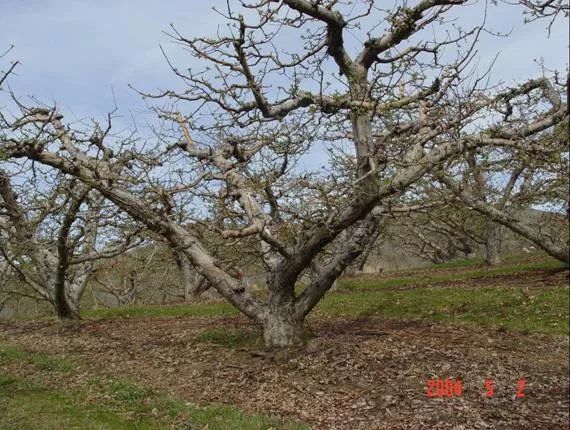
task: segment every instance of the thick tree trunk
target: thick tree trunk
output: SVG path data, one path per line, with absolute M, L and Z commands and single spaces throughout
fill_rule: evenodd
M 268 287 L 269 296 L 267 312 L 263 321 L 263 331 L 265 346 L 269 348 L 281 348 L 295 346 L 302 344 L 302 325 L 303 319 L 298 317 L 295 306 L 294 281 L 291 285 L 289 283 L 283 284 L 271 274 L 268 277 Z
M 264 322 L 263 331 L 265 346 L 269 348 L 281 348 L 302 345 L 302 321 L 298 321 L 295 317 L 294 313 L 287 310 L 277 308 L 275 309 L 270 309 Z
M 502 235 L 501 232 L 501 226 L 489 220 L 485 227 L 485 241 L 486 263 L 489 265 L 494 266 L 498 265 L 502 262 L 501 257 Z

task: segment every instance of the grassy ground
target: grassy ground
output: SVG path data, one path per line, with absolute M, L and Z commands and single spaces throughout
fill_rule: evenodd
M 525 332 L 546 332 L 556 334 L 568 334 L 569 329 L 568 320 L 568 289 L 559 288 L 543 291 L 528 299 L 519 290 L 511 288 L 488 288 L 459 290 L 435 288 L 423 288 L 403 291 L 363 292 L 349 295 L 330 295 L 318 306 L 318 311 L 331 316 L 352 315 L 368 315 L 400 320 L 429 320 L 448 323 L 466 323 L 515 329 Z
M 540 289 L 540 276 L 562 270 L 564 266 L 556 260 L 546 259 L 540 261 L 520 263 L 514 261 L 495 268 L 474 267 L 481 264 L 477 259 L 435 266 L 428 271 L 405 271 L 386 274 L 381 278 L 371 275 L 340 280 L 340 292 L 329 293 L 316 309 L 317 314 L 332 316 L 373 316 L 397 320 L 429 320 L 448 323 L 467 323 L 520 330 L 524 332 L 544 332 L 556 334 L 569 334 L 569 289 L 559 285 L 552 288 Z M 88 318 L 192 317 L 232 316 L 239 313 L 227 303 L 199 303 L 162 306 L 136 306 L 85 311 L 83 315 Z
M 307 428 L 299 424 L 286 423 L 260 415 L 247 414 L 234 407 L 223 405 L 214 405 L 199 407 L 157 391 L 144 388 L 128 380 L 120 380 L 101 377 L 83 379 L 73 362 L 43 353 L 31 352 L 12 346 L 0 344 L 0 367 L 4 371 L 0 375 L 0 429 L 34 430 L 39 429 L 135 429 L 139 430 L 173 428 L 178 429 L 264 429 L 275 428 L 295 430 Z M 54 382 L 66 378 L 69 383 L 65 390 L 58 389 Z
M 94 309 L 83 312 L 82 316 L 86 318 L 131 318 L 154 317 L 202 317 L 225 316 L 237 315 L 238 311 L 226 302 L 217 302 L 215 303 L 177 304 L 171 305 L 155 305 L 133 306 Z
M 555 260 L 545 259 L 534 261 L 511 261 L 492 269 L 475 262 L 446 264 L 414 271 L 405 271 L 342 279 L 338 291 L 327 294 L 308 321 L 318 337 L 308 352 L 283 364 L 264 355 L 260 329 L 239 316 L 230 305 L 219 302 L 103 309 L 84 312 L 84 321 L 69 326 L 47 321 L 0 325 L 0 429 L 299 429 L 308 427 L 278 418 L 291 415 L 294 420 L 310 422 L 315 428 L 374 428 L 376 421 L 402 420 L 402 428 L 408 428 L 423 407 L 426 415 L 435 407 L 423 398 L 423 385 L 429 376 L 461 374 L 474 391 L 480 391 L 481 379 L 493 374 L 505 387 L 515 383 L 519 375 L 527 375 L 531 382 L 529 409 L 503 417 L 509 425 L 524 414 L 525 420 L 509 428 L 538 428 L 535 423 L 550 422 L 550 428 L 564 428 L 567 418 L 560 407 L 568 381 L 566 372 L 570 301 L 567 271 Z M 478 395 L 467 396 L 468 407 L 463 415 L 465 429 L 482 419 L 489 423 L 513 402 L 507 390 L 492 404 L 482 404 Z M 433 424 L 455 409 L 441 404 Z M 393 387 L 406 394 L 394 401 Z M 276 419 L 263 413 L 280 411 Z M 237 407 L 219 404 L 220 399 Z
M 438 273 L 437 268 L 429 273 L 414 274 L 388 279 L 378 280 L 370 277 L 347 279 L 341 282 L 341 288 L 347 294 L 329 294 L 318 306 L 318 311 L 330 316 L 363 315 L 377 316 L 398 320 L 429 320 L 453 324 L 466 323 L 519 330 L 523 332 L 542 332 L 556 334 L 569 334 L 569 320 L 570 296 L 566 282 L 559 282 L 552 286 L 544 285 L 546 279 L 555 278 L 565 266 L 556 260 L 548 259 L 540 262 L 506 265 L 501 267 L 472 269 L 456 273 Z
M 484 267 L 472 268 L 479 264 L 477 260 L 467 260 L 436 265 L 427 270 L 419 271 L 405 271 L 389 274 L 387 279 L 379 279 L 373 275 L 369 275 L 341 280 L 341 284 L 344 289 L 354 289 L 358 290 L 413 286 L 413 287 L 449 283 L 473 279 L 496 277 L 533 272 L 541 270 L 551 270 L 562 269 L 566 266 L 558 260 L 546 259 L 538 262 L 512 263 L 502 265 L 498 267 Z M 466 269 L 459 271 L 448 271 L 444 269 Z

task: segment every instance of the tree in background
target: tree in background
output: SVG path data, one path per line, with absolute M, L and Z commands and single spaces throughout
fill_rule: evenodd
M 115 257 L 139 243 L 135 238 L 138 231 L 129 230 L 122 225 L 117 210 L 105 203 L 101 195 L 75 179 L 69 178 L 57 172 L 33 167 L 34 175 L 26 177 L 16 171 L 13 162 L 11 171 L 0 169 L 0 252 L 4 276 L 10 276 L 11 283 L 5 278 L 5 298 L 16 295 L 26 296 L 49 302 L 53 307 L 59 319 L 79 319 L 81 298 L 95 269 L 94 265 L 97 260 Z M 30 168 L 29 163 L 24 163 L 23 169 Z
M 524 143 L 525 150 L 512 150 L 507 148 L 479 149 L 469 153 L 464 162 L 458 161 L 451 162 L 438 173 L 439 180 L 453 193 L 457 200 L 483 215 L 486 219 L 483 235 L 485 241 L 487 261 L 490 265 L 500 263 L 501 226 L 508 228 L 566 264 L 570 261 L 568 238 L 568 117 L 552 128 L 545 124 L 538 132 L 529 134 L 529 123 L 541 115 L 540 110 L 535 107 L 546 99 L 554 110 L 564 105 L 563 98 L 567 90 L 568 82 L 558 82 L 554 85 L 544 79 L 534 81 L 533 86 L 542 89 L 542 97 L 531 94 L 523 89 L 506 94 L 502 103 L 496 107 L 499 111 L 504 110 L 505 120 L 512 124 L 518 124 L 522 132 L 508 137 Z M 533 207 L 543 207 L 553 212 L 541 215 L 528 210 Z M 495 138 L 506 138 L 502 131 L 491 128 L 488 132 Z

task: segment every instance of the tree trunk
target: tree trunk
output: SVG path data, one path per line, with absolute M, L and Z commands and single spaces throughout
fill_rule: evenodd
M 53 303 L 57 316 L 59 320 L 76 320 L 80 319 L 79 308 L 78 303 L 72 303 L 69 297 L 67 297 L 63 288 L 56 290 L 55 299 Z
M 174 251 L 175 262 L 176 262 L 179 272 L 180 280 L 184 288 L 184 301 L 189 302 L 194 294 L 194 285 L 192 281 L 192 273 L 190 265 L 185 256 L 177 251 Z
M 297 321 L 293 313 L 289 312 L 285 309 L 270 309 L 270 310 L 264 322 L 263 333 L 265 346 L 269 348 L 281 348 L 302 345 L 302 321 Z
M 210 289 L 211 284 L 209 284 L 206 278 L 192 270 L 192 267 L 187 257 L 179 251 L 174 251 L 174 256 L 179 272 L 180 279 L 184 289 L 184 298 L 185 302 L 189 302 L 193 298 L 200 297 L 205 292 Z M 214 293 L 211 297 L 215 297 Z
M 498 223 L 527 239 L 553 257 L 567 264 L 570 264 L 570 252 L 568 248 L 568 243 L 562 239 L 561 243 L 553 243 L 550 238 L 540 233 L 540 229 L 532 228 L 526 225 L 519 219 L 514 216 L 476 199 L 466 190 L 461 190 L 454 184 L 447 180 L 441 179 L 447 185 L 468 205 L 480 213 L 489 217 Z
M 365 265 L 366 265 L 368 258 L 374 249 L 381 232 L 381 228 L 377 228 L 373 233 L 370 239 L 364 247 L 362 252 L 355 260 L 352 265 L 356 269 L 356 273 L 363 273 Z
M 501 247 L 502 243 L 501 226 L 489 220 L 486 224 L 485 229 L 485 237 L 486 263 L 492 266 L 498 265 L 502 262 L 501 257 Z
M 263 331 L 265 346 L 269 348 L 282 348 L 300 345 L 302 344 L 302 326 L 303 320 L 296 317 L 295 304 L 294 285 L 282 285 L 276 280 L 272 280 L 273 276 L 269 275 L 268 283 L 269 289 L 268 311 L 263 321 Z

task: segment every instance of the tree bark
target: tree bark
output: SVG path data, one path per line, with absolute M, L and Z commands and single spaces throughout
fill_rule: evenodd
M 351 266 L 355 269 L 356 273 L 363 273 L 365 265 L 366 265 L 368 258 L 374 249 L 381 232 L 381 228 L 377 228 L 373 233 L 370 239 L 367 244 L 363 248 L 362 253 L 356 259 Z
M 263 333 L 265 346 L 269 348 L 281 348 L 302 345 L 302 330 L 303 320 L 297 320 L 293 312 L 287 307 L 280 308 L 278 307 L 270 307 L 266 318 L 263 325 Z
M 502 261 L 501 257 L 502 237 L 501 226 L 497 224 L 490 220 L 487 220 L 485 228 L 485 249 L 486 255 L 485 259 L 487 264 L 491 266 L 499 265 Z
M 302 344 L 302 327 L 304 316 L 299 316 L 296 312 L 296 302 L 294 288 L 294 283 L 285 283 L 280 279 L 278 275 L 268 274 L 268 292 L 269 292 L 267 312 L 263 321 L 263 334 L 266 348 L 281 348 L 295 346 Z
M 65 292 L 65 288 L 56 288 L 55 295 L 53 303 L 57 316 L 59 320 L 76 320 L 80 319 L 79 308 L 79 303 L 72 303 L 72 300 L 67 296 Z

